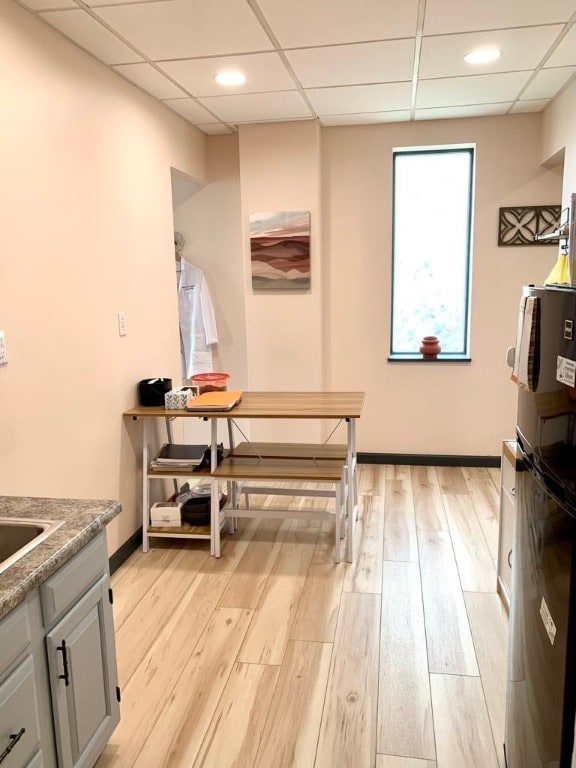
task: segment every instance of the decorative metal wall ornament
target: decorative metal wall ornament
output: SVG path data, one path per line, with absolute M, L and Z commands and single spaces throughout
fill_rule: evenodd
M 548 205 L 544 206 L 499 207 L 498 246 L 548 245 L 557 243 L 558 239 L 534 240 L 535 235 L 540 235 L 554 232 L 558 227 L 561 214 L 561 205 Z

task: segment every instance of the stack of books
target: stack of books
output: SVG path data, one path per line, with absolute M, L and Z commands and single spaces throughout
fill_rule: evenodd
M 150 470 L 165 470 L 169 469 L 186 470 L 188 469 L 192 470 L 200 464 L 205 452 L 210 449 L 207 444 L 197 445 L 166 443 L 162 447 L 155 459 L 150 463 Z

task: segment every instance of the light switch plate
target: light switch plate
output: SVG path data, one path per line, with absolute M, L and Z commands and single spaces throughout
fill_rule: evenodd
M 118 312 L 118 328 L 120 336 L 125 336 L 127 333 L 126 320 L 126 316 L 125 312 Z
M 7 350 L 5 336 L 5 331 L 0 331 L 0 365 L 6 365 L 8 361 L 7 354 Z

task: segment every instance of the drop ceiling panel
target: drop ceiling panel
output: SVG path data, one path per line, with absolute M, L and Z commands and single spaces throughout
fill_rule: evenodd
M 415 120 L 426 120 L 477 117 L 505 114 L 511 105 L 511 101 L 497 104 L 483 104 L 464 106 L 441 107 L 426 109 L 417 109 L 415 113 Z
M 247 3 L 236 0 L 219 0 L 213 3 L 202 0 L 172 0 L 172 2 L 154 2 L 93 8 L 94 12 L 152 60 L 197 57 L 243 52 L 270 50 L 273 46 Z
M 295 0 L 258 0 L 258 4 L 276 37 L 283 47 L 316 46 L 350 42 L 387 39 L 414 36 L 416 28 L 417 12 L 417 0 L 405 0 L 399 2 L 376 0 Z
M 239 70 L 246 75 L 246 83 L 233 89 L 233 93 L 241 93 L 290 90 L 295 90 L 295 83 L 278 54 L 272 52 L 268 53 L 253 54 L 231 57 L 220 57 L 172 62 L 164 62 L 159 66 L 195 96 L 213 96 L 226 94 L 227 89 L 215 82 L 215 75 L 222 70 Z
M 322 47 L 289 51 L 286 56 L 303 87 L 333 86 L 363 83 L 372 83 L 408 80 L 412 78 L 414 50 L 414 39 L 405 39 L 381 42 Z
M 72 0 L 17 0 L 20 4 L 34 10 L 67 9 L 77 9 L 78 5 Z
M 544 65 L 545 68 L 576 65 L 576 26 L 574 24 Z
M 540 100 L 535 100 L 519 101 L 515 103 L 512 107 L 510 111 L 514 113 L 539 112 L 543 110 L 549 102 L 549 99 L 542 99 Z
M 308 118 L 312 116 L 308 107 L 298 91 L 286 91 L 277 93 L 227 95 L 203 98 L 201 102 L 222 120 L 233 123 L 257 121 Z
M 144 63 L 140 64 L 131 64 L 115 66 L 114 69 L 152 95 L 159 99 L 166 99 L 185 95 L 181 90 L 160 73 L 153 68 L 150 64 Z
M 353 113 L 387 111 L 410 108 L 411 82 L 394 83 L 306 90 L 306 94 L 317 113 L 325 115 L 334 114 L 340 115 Z
M 532 69 L 538 65 L 542 58 L 563 28 L 562 24 L 548 26 L 498 30 L 490 32 L 436 36 L 423 38 L 422 44 L 419 76 L 424 79 L 449 77 L 460 75 L 485 74 L 493 72 L 505 72 Z M 495 47 L 502 51 L 501 57 L 494 62 L 480 66 L 468 64 L 464 59 L 464 55 L 472 50 L 486 47 Z
M 396 110 L 398 111 L 378 112 L 362 113 L 339 115 L 333 115 L 319 116 L 324 126 L 341 126 L 355 124 L 371 124 L 389 122 L 400 122 L 410 120 L 410 110 Z
M 215 122 L 215 117 L 203 107 L 191 98 L 176 98 L 172 99 L 163 99 L 163 103 L 191 122 L 196 123 L 208 123 Z
M 49 12 L 40 14 L 45 21 L 56 28 L 80 46 L 88 50 L 104 62 L 111 64 L 138 62 L 144 60 L 127 45 L 110 32 L 82 9 Z
M 545 69 L 540 71 L 522 94 L 522 99 L 543 99 L 552 98 L 558 91 L 570 78 L 576 71 L 576 67 L 562 67 L 555 69 Z
M 568 20 L 574 11 L 573 0 L 500 0 L 431 0 L 427 0 L 424 27 L 425 35 L 526 26 L 561 23 Z
M 196 127 L 203 131 L 205 133 L 209 135 L 215 135 L 230 134 L 233 132 L 227 128 L 224 124 L 220 123 L 212 123 L 206 124 L 200 123 L 196 123 Z
M 424 108 L 482 104 L 490 104 L 514 100 L 527 81 L 530 73 L 515 73 L 509 73 L 429 80 L 421 81 L 418 86 L 416 101 L 416 109 Z

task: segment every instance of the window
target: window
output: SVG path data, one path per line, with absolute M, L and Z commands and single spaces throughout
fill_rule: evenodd
M 423 336 L 434 335 L 438 337 L 442 348 L 440 359 L 469 359 L 469 297 L 472 194 L 474 150 L 470 146 L 433 149 L 403 149 L 394 151 L 393 194 L 392 322 L 391 327 L 391 359 L 421 359 L 419 348 Z

